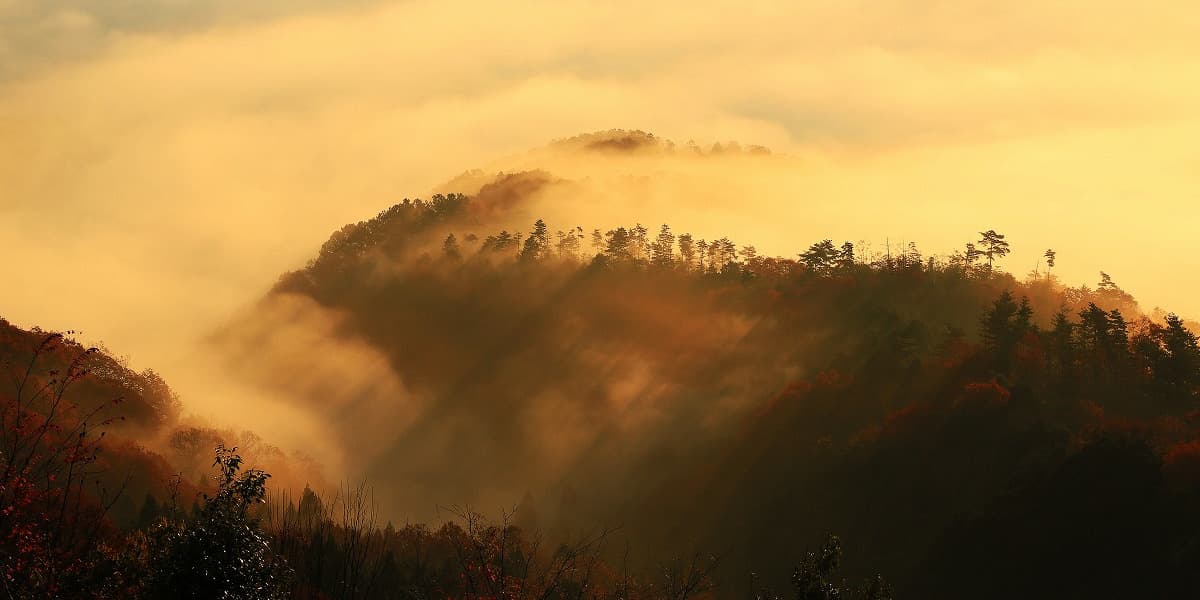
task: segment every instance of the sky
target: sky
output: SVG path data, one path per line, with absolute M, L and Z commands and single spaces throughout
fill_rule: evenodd
M 1034 3 L 923 0 L 747 2 L 526 2 L 262 0 L 0 0 L 0 315 L 21 325 L 80 330 L 141 367 L 153 366 L 167 373 L 187 358 L 191 344 L 265 292 L 281 272 L 302 266 L 334 229 L 372 215 L 403 197 L 418 197 L 468 168 L 519 164 L 525 151 L 579 133 L 614 128 L 643 129 L 669 139 L 765 145 L 779 157 L 767 166 L 629 164 L 629 172 L 676 175 L 700 182 L 663 190 L 708 189 L 707 195 L 665 194 L 643 207 L 682 230 L 727 224 L 736 238 L 770 253 L 792 255 L 818 239 L 915 240 L 926 252 L 950 252 L 989 228 L 1007 234 L 1015 250 L 1003 266 L 1020 275 L 1031 269 L 1047 246 L 1058 251 L 1058 273 L 1067 284 L 1095 284 L 1102 269 L 1143 303 L 1200 317 L 1200 256 L 1193 241 L 1200 223 L 1200 60 L 1200 7 L 1184 2 L 1049 1 Z M 559 166 L 574 177 L 588 177 L 587 165 Z

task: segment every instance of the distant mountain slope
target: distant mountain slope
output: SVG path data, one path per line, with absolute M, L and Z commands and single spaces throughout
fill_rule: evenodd
M 1098 575 L 1083 586 L 1109 592 L 1152 576 L 1177 590 L 1192 583 L 1187 569 L 1200 529 L 1185 501 L 1199 480 L 1188 470 L 1200 432 L 1196 417 L 1200 362 L 1195 338 L 1175 316 L 1142 314 L 1133 298 L 1106 277 L 1097 289 L 1064 287 L 1045 273 L 1021 281 L 1002 271 L 1003 238 L 964 231 L 967 252 L 923 257 L 914 245 L 871 252 L 831 241 L 798 241 L 792 257 L 769 257 L 725 237 L 705 241 L 659 224 L 594 229 L 592 223 L 527 221 L 517 232 L 512 224 L 547 185 L 569 191 L 580 183 L 537 171 L 496 175 L 470 195 L 446 194 L 399 204 L 334 234 L 305 268 L 285 275 L 259 306 L 225 328 L 217 340 L 236 376 L 287 391 L 334 426 L 393 514 L 428 519 L 437 503 L 495 507 L 521 503 L 525 524 L 557 535 L 589 523 L 621 523 L 649 556 L 672 555 L 695 544 L 727 554 L 727 581 L 758 571 L 785 574 L 800 548 L 829 530 L 847 539 L 847 564 L 891 574 L 903 590 L 921 590 L 925 597 L 961 597 L 962 589 L 936 584 L 967 572 L 957 558 L 971 542 L 961 527 L 1004 545 L 972 565 L 972 589 L 1021 589 L 1046 573 L 1013 569 L 1025 559 L 1003 528 L 1048 495 L 1073 503 L 1095 493 L 1136 495 L 1146 477 L 1167 483 L 1113 507 L 1116 521 L 1182 524 L 1146 550 L 1135 525 L 1074 539 L 1096 513 L 1055 509 L 1041 541 L 1073 556 L 1062 568 L 1113 567 L 1144 549 L 1157 559 L 1132 561 L 1139 574 L 1120 581 Z M 563 141 L 590 153 L 661 147 L 646 136 L 624 135 Z M 1130 472 L 1127 480 L 1104 481 L 1108 465 Z
M 95 462 L 87 464 L 86 492 L 104 502 L 111 502 L 107 515 L 113 524 L 126 528 L 136 524 L 148 497 L 164 503 L 170 493 L 168 487 L 176 474 L 182 475 L 179 494 L 189 506 L 198 490 L 204 487 L 210 470 L 213 450 L 218 443 L 241 446 L 247 457 L 276 471 L 286 480 L 299 463 L 247 430 L 239 432 L 217 429 L 181 415 L 180 399 L 159 374 L 149 369 L 139 373 L 101 349 L 84 347 L 72 338 L 73 332 L 61 333 L 34 328 L 26 331 L 0 318 L 0 365 L 5 375 L 0 392 L 5 431 L 0 451 L 19 460 L 34 451 L 34 461 L 55 457 L 56 449 L 71 441 L 61 437 L 67 432 L 85 433 L 89 444 L 95 442 Z M 30 441 L 43 422 L 53 423 L 37 445 L 18 450 L 21 440 Z M 18 413 L 24 426 L 17 433 Z

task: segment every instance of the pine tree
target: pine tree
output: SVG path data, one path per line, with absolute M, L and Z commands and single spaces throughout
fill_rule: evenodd
M 903 259 L 906 266 L 919 268 L 921 266 L 922 256 L 915 242 L 910 241 L 907 245 L 906 250 L 903 256 Z
M 811 271 L 820 275 L 828 274 L 837 263 L 840 255 L 838 251 L 833 245 L 832 240 L 827 239 L 814 244 L 807 250 L 800 254 L 800 260 Z
M 1100 281 L 1097 286 L 1097 291 L 1104 294 L 1120 294 L 1124 292 L 1112 279 L 1110 275 L 1102 271 L 1100 273 Z
M 611 259 L 617 261 L 631 261 L 634 257 L 632 250 L 632 241 L 629 231 L 622 227 L 609 231 L 605 234 L 606 240 L 604 253 Z
M 630 248 L 633 259 L 640 260 L 644 260 L 647 258 L 649 246 L 648 239 L 648 230 L 638 222 L 630 231 Z
M 578 227 L 564 232 L 559 230 L 556 234 L 557 240 L 556 249 L 560 258 L 574 260 L 579 258 L 583 236 L 583 232 L 582 227 Z
M 599 229 L 593 229 L 591 236 L 591 243 L 594 254 L 598 254 L 604 252 L 606 246 L 603 235 Z
M 1019 336 L 1018 329 L 1021 310 L 1009 290 L 1005 290 L 995 301 L 982 320 L 983 341 L 985 350 L 992 359 L 997 368 L 1003 372 L 1007 370 Z
M 1176 315 L 1172 313 L 1167 315 L 1162 333 L 1163 346 L 1168 355 L 1164 368 L 1164 378 L 1174 384 L 1186 386 L 1200 386 L 1200 345 L 1196 335 L 1185 327 L 1182 320 Z
M 455 235 L 451 232 L 445 239 L 442 246 L 443 254 L 446 258 L 453 260 L 457 260 L 461 259 L 461 252 Z
M 715 258 L 712 264 L 714 269 L 719 272 L 724 272 L 732 266 L 736 265 L 738 256 L 736 246 L 729 238 L 724 237 L 710 244 L 710 251 L 715 250 Z
M 652 247 L 652 255 L 651 259 L 653 264 L 661 268 L 668 268 L 674 265 L 674 252 L 675 236 L 672 234 L 668 225 L 663 224 L 657 237 Z
M 758 253 L 756 247 L 752 245 L 746 245 L 741 250 L 741 256 L 747 264 L 752 264 L 758 259 Z
M 541 219 L 538 219 L 535 223 L 533 229 L 528 237 L 525 241 L 520 254 L 520 258 L 524 261 L 532 262 L 541 260 L 547 257 L 549 253 L 550 247 L 547 224 Z
M 978 243 L 984 246 L 985 249 L 982 254 L 988 259 L 988 272 L 993 270 L 995 260 L 1004 257 L 1010 253 L 1009 245 L 1004 235 L 1000 234 L 993 230 L 980 233 L 981 237 Z
M 967 243 L 963 257 L 964 264 L 967 271 L 969 272 L 974 270 L 974 264 L 982 254 L 973 243 Z
M 678 243 L 680 255 L 685 268 L 690 270 L 696 268 L 695 262 L 696 256 L 696 252 L 693 237 L 689 232 L 678 236 Z
M 1054 315 L 1049 336 L 1049 357 L 1053 363 L 1053 367 L 1060 376 L 1067 375 L 1075 361 L 1074 325 L 1071 321 L 1065 308 L 1062 308 Z
M 842 270 L 851 270 L 855 264 L 855 250 L 854 245 L 849 241 L 845 241 L 841 247 L 837 260 L 837 267 Z

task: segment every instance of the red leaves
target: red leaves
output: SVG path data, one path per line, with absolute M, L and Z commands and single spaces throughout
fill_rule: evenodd
M 994 381 L 983 383 L 969 383 L 964 386 L 963 392 L 955 401 L 955 406 L 980 406 L 999 407 L 1007 405 L 1012 397 L 1008 389 Z
M 781 392 L 765 404 L 760 412 L 760 416 L 771 413 L 776 407 L 781 405 L 785 406 L 800 401 L 811 394 L 841 390 L 853 383 L 853 377 L 834 369 L 828 369 L 818 373 L 812 380 L 801 380 L 792 382 Z

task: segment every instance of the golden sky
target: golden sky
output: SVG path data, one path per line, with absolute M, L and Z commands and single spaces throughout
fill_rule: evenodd
M 788 255 L 819 239 L 915 240 L 928 252 L 949 252 L 990 228 L 1008 234 L 1015 250 L 1004 266 L 1023 275 L 1047 246 L 1059 251 L 1059 273 L 1068 284 L 1095 283 L 1102 268 L 1143 303 L 1200 317 L 1200 254 L 1194 241 L 1200 218 L 1200 9 L 1191 2 L 1078 0 L 1015 3 L 925 0 L 748 2 L 555 2 L 140 0 L 0 0 L 0 280 L 5 282 L 0 314 L 22 325 L 80 329 L 143 366 L 170 365 L 191 341 L 265 290 L 280 272 L 300 265 L 332 231 L 472 168 L 581 132 L 632 127 L 680 141 L 760 143 L 790 157 L 763 168 L 738 165 L 687 171 L 727 196 L 657 201 L 653 215 L 669 215 L 677 231 L 727 223 L 738 241 Z

